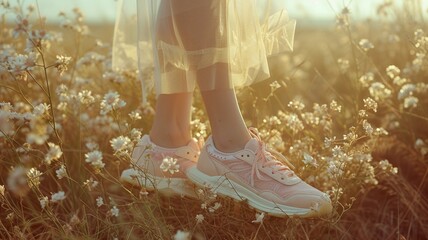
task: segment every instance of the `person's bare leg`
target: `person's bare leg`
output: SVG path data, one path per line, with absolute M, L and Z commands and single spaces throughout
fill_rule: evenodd
M 211 127 L 213 141 L 217 149 L 224 152 L 234 152 L 243 149 L 250 138 L 251 138 L 239 108 L 235 92 L 229 80 L 229 65 L 224 63 L 218 63 L 209 67 L 197 70 L 197 75 L 198 83 L 210 123 Z M 206 90 L 208 89 L 215 89 L 213 90 Z
M 202 69 L 191 69 L 196 71 L 196 78 L 200 88 L 204 101 L 210 122 L 214 142 L 219 150 L 227 152 L 232 152 L 244 148 L 245 144 L 250 138 L 247 128 L 240 112 L 235 93 L 231 90 L 229 78 L 229 64 L 219 62 Z M 215 21 L 220 9 L 227 6 L 222 4 L 219 9 L 213 10 L 212 5 L 212 1 L 196 1 L 166 0 L 161 2 L 160 12 L 158 16 L 164 16 L 158 19 L 158 36 L 162 41 L 178 46 L 182 45 L 186 50 L 195 51 L 211 48 L 222 48 L 226 47 L 226 36 L 220 42 L 217 35 L 219 26 L 225 23 Z M 151 136 L 161 136 L 166 133 L 164 140 L 170 136 L 170 131 L 164 127 L 169 125 L 167 121 L 175 121 L 175 125 L 171 126 L 173 130 L 177 130 L 177 126 L 183 126 L 185 119 L 178 119 L 174 120 L 171 115 L 166 117 L 160 114 L 162 120 L 156 118 L 154 122 L 159 123 L 151 132 Z M 184 14 L 182 10 L 187 8 L 194 10 Z M 169 104 L 159 106 L 158 111 L 169 106 Z M 183 139 L 182 135 L 184 131 L 179 131 L 178 138 Z M 175 102 L 176 108 L 180 107 L 182 103 Z M 179 32 L 179 39 L 173 33 Z M 196 62 L 192 62 L 192 66 L 200 64 Z M 154 129 L 158 129 L 162 134 L 154 131 Z M 216 89 L 212 91 L 203 91 L 209 89 Z M 227 29 L 226 26 L 221 26 Z
M 180 147 L 188 144 L 191 138 L 191 130 L 190 125 L 191 115 L 192 93 L 178 93 L 174 94 L 160 94 L 157 99 L 156 106 L 156 112 L 150 134 L 150 139 L 157 145 L 169 148 Z
M 234 152 L 243 149 L 250 138 L 248 130 L 240 111 L 234 89 L 218 89 L 220 90 L 203 91 L 201 92 L 209 119 L 211 127 L 213 140 L 217 149 L 224 152 Z

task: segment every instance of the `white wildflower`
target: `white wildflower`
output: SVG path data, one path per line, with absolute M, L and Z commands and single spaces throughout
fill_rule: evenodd
M 84 90 L 80 92 L 77 95 L 78 100 L 81 104 L 88 105 L 92 103 L 94 103 L 95 99 L 92 95 L 92 92 L 88 90 Z
M 387 159 L 386 159 L 379 161 L 379 167 L 384 171 L 388 171 L 393 174 L 397 174 L 398 172 L 398 168 L 394 167 L 393 166 Z
M 373 134 L 376 136 L 385 136 L 389 134 L 388 131 L 387 131 L 383 128 L 376 128 Z
M 60 102 L 57 106 L 57 108 L 59 111 L 66 112 L 68 108 L 68 103 L 64 102 Z
M 256 216 L 255 214 L 256 219 L 251 222 L 253 223 L 262 223 L 265 216 L 265 213 L 263 212 L 261 213 L 256 213 Z
M 354 156 L 354 160 L 358 161 L 362 163 L 365 162 L 371 162 L 373 158 L 371 155 L 372 154 L 364 154 L 360 153 L 362 154 L 355 154 Z
M 41 116 L 48 115 L 49 113 L 50 105 L 49 105 L 45 103 L 42 103 L 34 107 L 33 112 L 34 115 L 37 116 Z
M 85 162 L 89 163 L 94 167 L 99 170 L 100 169 L 104 168 L 105 165 L 102 160 L 102 152 L 98 151 L 99 150 L 95 150 L 86 154 L 85 155 Z
M 115 206 L 113 206 L 110 210 L 110 214 L 115 217 L 118 217 L 119 215 L 119 209 Z
M 43 197 L 39 199 L 40 205 L 43 210 L 48 204 L 49 202 L 49 200 L 47 196 L 43 196 Z
M 409 96 L 404 99 L 404 108 L 413 108 L 417 107 L 419 100 L 417 97 L 413 96 Z
M 361 76 L 359 80 L 363 87 L 369 87 L 370 85 L 374 80 L 374 73 L 370 72 L 367 72 L 367 73 L 362 76 Z
M 281 125 L 281 120 L 276 116 L 271 116 L 271 117 L 263 119 L 263 123 L 267 123 L 271 126 Z
M 304 109 L 305 106 L 303 102 L 297 99 L 295 99 L 293 100 L 288 103 L 288 107 L 290 107 L 292 109 L 300 111 Z
M 338 103 L 334 100 L 332 100 L 330 104 L 330 109 L 337 112 L 341 112 L 341 110 L 342 106 L 338 105 Z
M 332 198 L 336 199 L 340 199 L 343 194 L 343 188 L 339 187 L 340 188 L 332 187 L 332 189 L 326 192 L 331 196 L 332 196 Z
M 413 95 L 413 94 L 417 89 L 416 85 L 414 84 L 409 84 L 411 83 L 403 85 L 399 91 L 398 96 L 397 95 L 398 100 L 400 100 L 405 99 L 405 98 Z
M 358 115 L 360 116 L 358 117 L 364 118 L 368 117 L 367 111 L 365 110 L 359 110 Z
M 68 68 L 68 64 L 70 63 L 71 59 L 71 57 L 61 56 L 63 55 L 57 55 L 56 57 L 57 59 L 56 64 L 55 66 L 60 74 L 61 74 L 67 70 Z
M 54 143 L 48 142 L 49 150 L 47 154 L 45 155 L 44 162 L 45 164 L 50 165 L 53 160 L 57 160 L 61 157 L 63 153 L 58 145 L 55 145 Z
M 12 57 L 9 61 L 9 72 L 15 72 L 15 73 L 28 70 L 32 70 L 36 63 L 38 56 L 38 54 L 34 52 L 31 52 L 27 55 L 17 54 L 16 56 Z
M 324 142 L 324 146 L 327 148 L 331 146 L 332 144 L 336 139 L 336 137 L 331 138 L 325 137 Z
M 204 218 L 205 217 L 201 214 L 197 214 L 195 218 L 196 219 L 196 223 L 199 224 L 203 222 Z
M 353 131 L 351 131 L 348 133 L 343 135 L 343 139 L 349 141 L 347 142 L 352 142 L 354 141 L 358 138 L 358 134 Z
M 141 139 L 142 134 L 140 130 L 133 128 L 130 133 L 130 137 L 135 141 L 139 141 L 140 137 Z
M 29 186 L 27 180 L 27 171 L 24 167 L 20 166 L 14 168 L 13 169 L 10 173 L 7 179 L 7 185 L 9 190 L 14 194 L 19 196 L 23 196 L 28 193 L 29 189 Z
M 404 84 L 409 81 L 408 79 L 400 77 L 401 76 L 397 76 L 393 79 L 393 83 L 398 86 L 400 86 Z
M 341 147 L 336 145 L 332 150 L 333 156 L 338 156 L 342 154 L 343 152 L 341 148 Z
M 136 111 L 133 111 L 127 115 L 132 119 L 130 120 L 138 120 L 142 119 L 142 115 L 141 117 L 140 112 Z
M 415 141 L 415 142 L 414 146 L 416 150 L 419 150 L 422 156 L 426 155 L 428 152 L 428 146 L 427 142 L 419 138 Z
M 161 165 L 160 166 L 160 167 L 163 172 L 167 172 L 167 171 L 171 174 L 173 174 L 177 172 L 179 172 L 179 165 L 177 163 L 177 159 L 172 157 L 165 157 L 163 160 Z
M 36 168 L 32 168 L 27 171 L 28 183 L 29 187 L 38 187 L 40 184 L 40 178 L 42 175 L 42 173 L 38 170 Z
M 329 174 L 338 176 L 342 175 L 343 171 L 337 167 L 334 161 L 330 161 L 328 164 L 327 169 L 327 171 Z
M 101 114 L 104 115 L 110 112 L 111 111 L 116 110 L 125 106 L 126 104 L 127 103 L 119 98 L 121 96 L 116 92 L 110 92 L 106 94 L 105 94 L 103 99 L 100 105 L 101 107 Z
M 391 65 L 387 67 L 386 70 L 387 75 L 392 79 L 393 79 L 397 76 L 399 76 L 400 72 L 401 72 L 399 68 L 398 67 L 394 65 Z
M 115 152 L 119 152 L 127 150 L 131 141 L 128 137 L 120 136 L 115 138 L 111 140 L 110 139 L 111 146 Z
M 286 117 L 286 126 L 295 134 L 296 134 L 304 129 L 304 126 L 302 122 L 299 118 L 298 115 L 291 113 L 293 114 L 287 114 Z
M 376 101 L 369 97 L 370 98 L 363 99 L 364 105 L 364 106 L 366 109 L 370 109 L 374 112 L 377 112 L 377 109 L 378 105 Z M 360 116 L 364 117 L 366 114 L 361 115 L 360 113 Z
M 369 134 L 369 136 L 373 134 L 374 130 L 370 123 L 368 123 L 368 122 L 365 118 L 363 121 L 363 128 L 367 134 L 368 136 Z
M 95 180 L 91 177 L 90 179 L 87 179 L 84 183 L 85 186 L 87 186 L 88 190 L 91 191 L 98 186 L 99 182 Z
M 188 232 L 183 231 L 179 230 L 178 230 L 176 234 L 173 237 L 174 240 L 190 240 L 190 233 Z
M 146 189 L 142 188 L 139 193 L 139 197 L 142 198 L 142 197 L 146 197 L 149 193 Z
M 369 89 L 369 92 L 372 97 L 376 100 L 383 100 L 391 96 L 392 91 L 386 87 L 385 86 L 385 85 L 379 82 L 375 82 L 373 83 L 372 83 Z
M 16 24 L 16 26 L 13 32 L 13 37 L 18 37 L 21 32 L 27 32 L 31 29 L 32 25 L 29 22 L 27 18 L 24 18 L 19 15 L 17 15 Z M 7 0 L 6 3 L 3 4 L 4 1 L 2 1 L 2 5 L 6 5 L 6 6 L 10 7 L 10 5 Z
M 214 212 L 222 206 L 221 203 L 217 202 L 216 202 L 213 204 L 215 205 L 209 208 L 209 212 L 213 213 Z
M 102 197 L 100 196 L 96 198 L 96 203 L 97 207 L 99 207 L 103 205 L 104 203 L 104 201 Z
M 280 152 L 285 151 L 285 144 L 282 138 L 282 133 L 276 129 L 272 129 L 269 134 L 267 145 L 268 145 Z M 203 146 L 203 145 L 204 144 L 200 145 Z
M 417 72 L 419 72 L 423 66 L 426 58 L 426 54 L 424 53 L 416 53 L 416 57 L 415 58 L 412 62 L 412 65 L 413 69 Z M 428 37 L 426 43 L 428 44 Z
M 328 108 L 326 104 L 323 104 L 321 105 L 317 103 L 315 103 L 313 107 L 313 111 L 315 115 L 319 117 L 323 117 L 327 115 L 328 115 Z
M 302 161 L 307 165 L 311 165 L 315 166 L 317 165 L 315 159 L 309 154 L 305 152 L 304 154 L 303 152 L 303 159 Z
M 65 199 L 65 195 L 64 191 L 59 191 L 59 192 L 52 194 L 51 198 L 51 202 L 55 202 L 53 203 L 61 201 Z
M 92 141 L 87 141 L 85 145 L 87 149 L 91 151 L 96 150 L 100 147 L 99 146 L 96 142 Z
M 349 14 L 350 12 L 348 8 L 346 7 L 342 9 L 341 13 L 337 15 L 336 20 L 336 24 L 337 28 L 342 29 L 347 29 L 347 28 L 349 25 Z
M 359 45 L 363 51 L 367 51 L 374 48 L 374 45 L 367 39 L 362 39 L 359 41 Z
M 60 101 L 68 101 L 69 99 L 68 95 L 69 93 L 68 87 L 64 84 L 60 84 L 56 89 L 56 91 L 55 91 L 58 96 Z
M 309 125 L 313 126 L 317 126 L 319 125 L 321 121 L 320 117 L 315 116 L 315 114 L 310 112 L 306 112 L 301 114 L 301 118 Z
M 67 177 L 67 173 L 65 165 L 61 165 L 59 169 L 56 170 L 56 175 L 58 179 L 63 179 L 61 178 Z

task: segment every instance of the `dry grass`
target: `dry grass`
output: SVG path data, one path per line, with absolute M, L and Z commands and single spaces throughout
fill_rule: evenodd
M 294 53 L 271 59 L 272 75 L 270 80 L 237 92 L 244 116 L 249 125 L 258 127 L 264 139 L 272 146 L 292 159 L 300 176 L 313 185 L 330 194 L 334 205 L 334 213 L 322 219 L 277 218 L 266 216 L 262 223 L 252 223 L 256 213 L 244 202 L 237 202 L 218 196 L 211 199 L 208 191 L 198 199 L 160 196 L 156 191 L 148 194 L 142 189 L 124 185 L 118 181 L 121 170 L 129 166 L 130 154 L 138 138 L 137 130 L 146 133 L 150 127 L 153 116 L 154 95 L 149 98 L 150 106 L 142 106 L 139 83 L 134 72 L 113 73 L 109 68 L 112 26 L 89 26 L 90 32 L 80 31 L 87 27 L 81 19 L 70 16 L 71 23 L 66 29 L 56 26 L 48 27 L 47 34 L 63 33 L 63 42 L 56 34 L 49 37 L 34 37 L 28 44 L 32 52 L 38 52 L 37 58 L 20 65 L 17 54 L 30 55 L 25 49 L 31 30 L 39 31 L 45 29 L 37 19 L 30 20 L 33 26 L 20 29 L 18 38 L 12 34 L 17 25 L 2 24 L 0 55 L 0 210 L 0 239 L 171 239 L 179 230 L 189 232 L 193 239 L 426 239 L 428 220 L 427 181 L 428 123 L 428 61 L 424 55 L 428 50 L 428 34 L 416 30 L 428 28 L 417 13 L 411 15 L 411 8 L 384 5 L 380 10 L 379 18 L 368 22 L 341 24 L 339 29 L 331 27 L 298 29 Z M 209 126 L 199 94 L 195 93 L 192 127 L 195 136 L 207 137 Z M 114 106 L 113 110 L 103 115 L 102 100 L 109 91 L 117 91 L 126 106 Z M 87 163 L 85 154 L 98 149 L 102 154 L 103 166 Z M 129 138 L 123 149 L 115 151 L 109 141 L 118 137 Z M 221 207 L 212 212 L 201 208 L 202 202 L 211 205 L 220 203 Z M 52 194 L 64 190 L 65 199 L 52 202 Z M 56 55 L 72 56 L 68 65 L 56 59 Z M 337 15 L 341 23 L 347 23 L 349 15 L 345 11 Z M 68 174 L 59 180 L 56 171 L 63 165 Z M 127 115 L 137 111 L 143 118 L 134 120 Z M 59 156 L 48 155 L 52 148 L 60 150 Z M 196 214 L 203 214 L 204 220 L 197 224 Z M 387 70 L 390 65 L 396 65 L 401 71 Z M 360 44 L 360 39 L 368 39 L 375 48 L 366 43 Z M 373 78 L 361 79 L 368 72 L 373 72 Z M 282 85 L 278 89 L 269 84 L 276 81 Z M 40 177 L 28 176 L 36 170 L 40 172 Z M 45 197 L 49 199 L 43 208 L 40 201 Z M 310 156 L 315 160 L 303 162 L 304 156 Z M 382 13 L 387 13 L 392 20 L 387 22 Z M 62 75 L 57 70 L 69 66 Z M 52 107 L 44 110 L 42 102 Z M 408 1 L 409 6 L 419 1 Z M 100 196 L 104 204 L 98 205 Z

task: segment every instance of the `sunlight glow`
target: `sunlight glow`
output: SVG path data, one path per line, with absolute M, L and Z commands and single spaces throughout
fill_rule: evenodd
M 325 21 L 334 20 L 335 14 L 339 12 L 346 6 L 350 9 L 353 17 L 359 19 L 375 16 L 376 12 L 376 7 L 386 0 L 304 0 L 300 1 L 290 0 L 277 1 L 277 3 L 286 6 L 289 12 L 290 16 L 297 19 L 306 20 L 310 22 L 322 20 Z M 48 22 L 57 22 L 59 19 L 58 14 L 61 10 L 66 13 L 71 13 L 73 9 L 77 7 L 81 9 L 85 16 L 87 22 L 98 23 L 114 22 L 115 16 L 115 10 L 116 0 L 68 0 L 62 1 L 40 0 L 28 0 L 22 2 L 26 6 L 30 4 L 38 5 L 40 10 L 41 15 L 47 17 Z M 427 12 L 428 6 L 428 1 L 420 1 L 424 12 Z M 395 4 L 400 4 L 405 0 L 395 0 Z M 0 15 L 4 10 L 0 9 Z M 419 2 L 416 0 L 413 2 Z

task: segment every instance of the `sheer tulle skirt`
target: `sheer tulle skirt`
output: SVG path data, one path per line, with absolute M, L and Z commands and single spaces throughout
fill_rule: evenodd
M 139 69 L 145 99 L 149 90 L 154 86 L 157 94 L 166 94 L 193 91 L 197 83 L 202 91 L 243 86 L 249 85 L 269 77 L 269 71 L 267 63 L 268 56 L 292 50 L 295 26 L 295 21 L 289 19 L 284 8 L 274 8 L 273 1 L 263 0 L 264 5 L 258 5 L 255 0 L 137 0 L 136 4 L 130 1 L 119 1 L 113 46 L 113 68 L 117 70 L 128 70 Z M 154 79 L 144 74 L 147 70 L 154 68 Z

